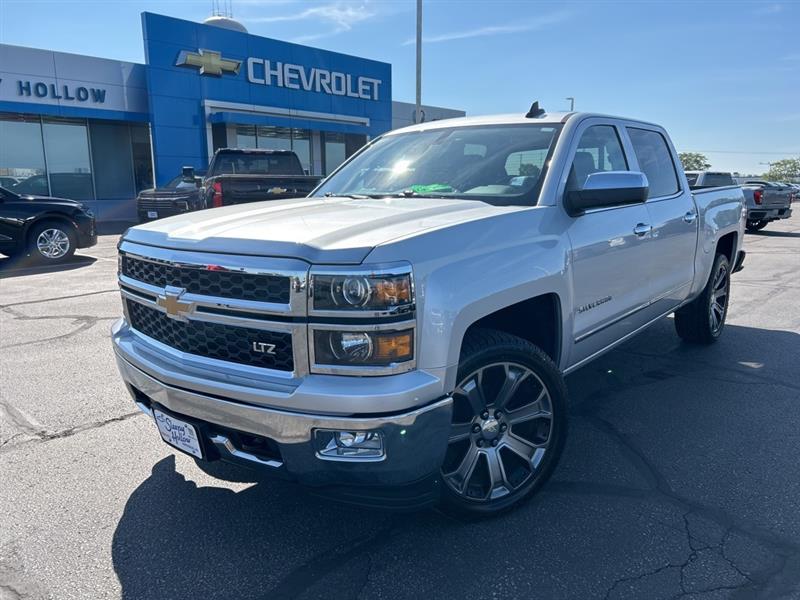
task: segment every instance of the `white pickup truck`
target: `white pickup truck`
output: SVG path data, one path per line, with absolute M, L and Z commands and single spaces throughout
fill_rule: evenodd
M 722 333 L 730 300 L 730 275 L 743 265 L 744 212 L 742 189 L 732 186 L 691 192 L 667 133 L 655 124 L 595 114 L 545 112 L 534 105 L 528 114 L 437 121 L 393 131 L 375 139 L 332 174 L 308 198 L 234 206 L 181 215 L 129 229 L 120 242 L 119 279 L 125 316 L 113 327 L 113 344 L 120 372 L 137 406 L 152 416 L 163 440 L 201 461 L 223 460 L 261 469 L 357 503 L 413 507 L 439 501 L 454 511 L 491 515 L 532 495 L 548 478 L 561 455 L 567 429 L 567 389 L 562 378 L 672 312 L 678 334 L 689 343 L 713 343 Z

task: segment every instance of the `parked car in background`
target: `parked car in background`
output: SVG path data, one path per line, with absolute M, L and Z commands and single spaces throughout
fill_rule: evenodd
M 18 177 L 8 176 L 0 176 L 0 187 L 3 187 L 7 189 L 10 189 L 17 185 L 20 181 L 22 179 Z
M 40 196 L 22 195 L 0 187 L 0 253 L 11 257 L 26 254 L 41 262 L 56 263 L 69 259 L 78 248 L 86 248 L 96 244 L 97 238 L 94 215 L 90 211 L 78 202 L 66 199 Z
M 139 222 L 144 222 L 205 208 L 205 198 L 202 190 L 203 172 L 195 172 L 192 167 L 184 167 L 182 174 L 171 180 L 166 186 L 141 191 L 137 197 L 137 210 Z
M 541 489 L 563 452 L 569 408 L 564 377 L 673 312 L 677 334 L 689 343 L 710 344 L 722 335 L 730 299 L 732 274 L 742 267 L 744 222 L 742 189 L 734 185 L 691 192 L 665 129 L 649 123 L 586 113 L 547 114 L 535 105 L 528 114 L 435 121 L 393 131 L 374 139 L 306 198 L 196 212 L 129 229 L 121 240 L 119 281 L 125 315 L 111 331 L 117 363 L 133 402 L 151 417 L 163 440 L 199 460 L 226 460 L 300 482 L 357 503 L 417 507 L 438 501 L 455 512 L 489 516 L 509 508 Z
M 742 186 L 747 204 L 747 217 L 746 226 L 748 231 L 757 231 L 763 229 L 772 221 L 789 218 L 792 214 L 791 204 L 794 196 L 793 188 L 773 182 L 756 179 L 747 179 Z
M 293 152 L 286 150 L 246 149 L 234 149 L 224 148 L 216 151 L 211 161 L 203 186 L 206 207 L 218 207 L 260 201 L 302 197 L 308 195 L 319 183 L 322 177 L 306 175 L 298 156 Z

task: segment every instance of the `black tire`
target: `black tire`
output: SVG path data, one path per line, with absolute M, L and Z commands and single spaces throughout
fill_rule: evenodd
M 463 343 L 458 374 L 458 384 L 454 393 L 453 422 L 448 450 L 441 469 L 442 487 L 442 509 L 469 518 L 497 515 L 530 498 L 550 477 L 561 455 L 567 432 L 567 393 L 563 378 L 553 361 L 538 347 L 516 336 L 490 329 L 478 329 L 469 332 Z M 501 474 L 502 482 L 492 477 L 492 472 Z M 466 431 L 468 437 L 458 440 Z
M 44 221 L 33 226 L 27 237 L 27 253 L 38 262 L 48 264 L 58 264 L 68 260 L 75 254 L 77 238 L 73 225 L 60 221 Z M 49 237 L 54 240 L 50 251 L 44 250 L 41 243 Z
M 717 254 L 707 283 L 701 294 L 694 300 L 675 312 L 675 327 L 679 336 L 686 342 L 700 344 L 710 344 L 716 342 L 722 333 L 724 326 L 730 299 L 730 277 L 731 271 L 728 259 L 724 254 Z
M 747 231 L 755 232 L 765 228 L 769 221 L 765 220 L 749 220 L 745 222 Z

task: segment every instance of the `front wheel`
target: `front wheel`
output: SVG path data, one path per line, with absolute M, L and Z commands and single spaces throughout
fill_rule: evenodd
M 750 220 L 746 221 L 746 229 L 751 232 L 760 230 L 766 227 L 769 221 L 761 219 L 763 220 Z
M 34 226 L 28 237 L 28 253 L 40 262 L 49 263 L 59 263 L 67 260 L 75 254 L 77 240 L 75 232 L 72 226 L 59 222 L 46 222 Z
M 465 339 L 460 360 L 457 386 L 454 392 L 453 416 L 448 448 L 441 471 L 444 486 L 443 501 L 445 509 L 471 516 L 489 516 L 508 509 L 533 495 L 551 475 L 562 452 L 567 426 L 567 393 L 561 374 L 551 359 L 536 346 L 518 337 L 494 330 L 483 329 L 470 332 Z
M 720 336 L 723 330 L 728 310 L 730 295 L 730 266 L 727 257 L 723 254 L 717 254 L 707 283 L 700 296 L 685 306 L 676 311 L 674 320 L 677 333 L 681 338 L 690 343 L 709 344 L 715 342 Z

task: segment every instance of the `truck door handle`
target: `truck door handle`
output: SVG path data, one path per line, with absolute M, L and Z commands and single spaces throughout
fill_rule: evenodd
M 640 223 L 635 226 L 633 230 L 634 234 L 639 237 L 643 237 L 652 231 L 653 227 L 648 224 Z
M 697 218 L 697 214 L 696 213 L 692 211 L 688 211 L 683 217 L 683 219 L 686 223 L 690 224 L 694 222 Z

